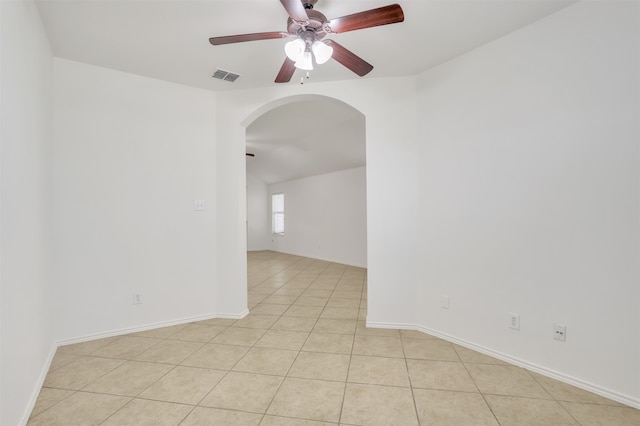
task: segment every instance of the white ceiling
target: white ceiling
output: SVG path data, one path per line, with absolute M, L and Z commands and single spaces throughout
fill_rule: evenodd
M 335 101 L 306 101 L 288 104 L 269 111 L 258 118 L 247 128 L 247 152 L 253 153 L 256 157 L 247 157 L 247 171 L 269 184 L 358 167 L 365 165 L 365 120 L 363 115 L 348 105 Z
M 213 46 L 208 41 L 208 37 L 270 31 L 286 31 L 287 14 L 278 0 L 36 0 L 55 56 L 131 73 L 216 91 L 275 86 L 274 79 L 284 59 L 284 44 L 290 39 L 279 39 Z M 316 66 L 306 84 L 337 80 L 414 75 L 487 43 L 568 6 L 576 0 L 400 0 L 406 19 L 401 23 L 328 36 L 373 65 L 375 69 L 365 77 L 359 77 L 335 61 Z M 283 107 L 268 113 L 268 119 L 261 117 L 248 130 L 248 150 L 256 152 L 251 171 L 268 183 L 337 170 L 364 163 L 364 121 L 358 113 L 343 106 L 332 104 L 297 108 Z M 330 19 L 390 4 L 394 0 L 318 0 L 315 8 Z M 217 68 L 237 73 L 241 76 L 233 83 L 210 78 Z M 299 124 L 310 117 L 299 114 L 301 110 L 313 111 L 313 123 L 292 125 L 291 117 L 296 116 Z M 299 84 L 300 74 L 296 74 L 289 84 Z M 269 158 L 279 160 L 279 164 L 266 165 Z M 288 169 L 297 163 L 297 171 Z

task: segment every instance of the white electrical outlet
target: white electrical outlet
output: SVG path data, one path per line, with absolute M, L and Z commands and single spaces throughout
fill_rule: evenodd
M 520 330 L 520 318 L 519 314 L 515 313 L 509 313 L 510 318 L 509 321 L 509 327 L 515 330 Z
M 202 211 L 206 210 L 206 205 L 205 200 L 194 200 L 194 210 L 197 211 Z
M 444 309 L 449 309 L 449 296 L 445 295 L 441 295 L 440 300 L 440 307 Z
M 554 323 L 553 327 L 553 331 L 554 339 L 560 341 L 565 342 L 566 340 L 566 326 L 557 324 Z
M 133 296 L 133 303 L 134 305 L 143 303 L 142 302 L 142 298 L 140 293 L 134 293 Z

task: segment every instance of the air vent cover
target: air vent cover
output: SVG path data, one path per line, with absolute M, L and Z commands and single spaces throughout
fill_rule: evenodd
M 228 71 L 217 69 L 211 77 L 231 82 L 234 82 L 239 76 L 238 74 L 232 73 Z

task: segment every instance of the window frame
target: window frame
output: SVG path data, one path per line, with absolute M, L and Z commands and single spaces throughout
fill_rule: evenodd
M 271 197 L 271 203 L 272 225 L 272 234 L 277 235 L 284 235 L 285 233 L 284 219 L 285 211 L 285 206 L 284 193 L 274 193 Z M 276 200 L 277 198 L 281 198 L 281 202 L 277 203 Z M 278 206 L 276 204 L 280 204 L 282 208 L 277 209 Z M 281 224 L 281 226 L 278 225 Z

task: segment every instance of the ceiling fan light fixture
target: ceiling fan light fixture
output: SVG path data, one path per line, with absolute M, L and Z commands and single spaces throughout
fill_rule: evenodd
M 366 76 L 374 67 L 341 45 L 331 40 L 320 42 L 326 35 L 336 34 L 397 23 L 404 21 L 404 12 L 398 3 L 359 12 L 329 20 L 321 13 L 314 9 L 314 5 L 319 0 L 279 0 L 288 15 L 286 31 L 276 31 L 240 34 L 227 36 L 209 37 L 209 43 L 215 46 L 234 43 L 287 38 L 292 37 L 296 39 L 285 45 L 286 59 L 283 63 L 275 79 L 275 83 L 284 83 L 289 82 L 297 69 L 309 71 L 313 69 L 314 56 L 317 64 L 322 64 L 332 58 L 359 76 Z
M 312 50 L 317 64 L 323 64 L 329 60 L 332 56 L 333 52 L 333 48 L 320 41 L 315 41 L 312 45 Z
M 307 51 L 303 52 L 302 57 L 296 62 L 295 63 L 295 67 L 299 69 L 306 70 L 308 71 L 313 70 L 313 63 L 312 56 L 311 52 Z
M 285 53 L 290 60 L 297 62 L 301 60 L 305 51 L 306 46 L 304 40 L 298 38 L 285 44 Z

